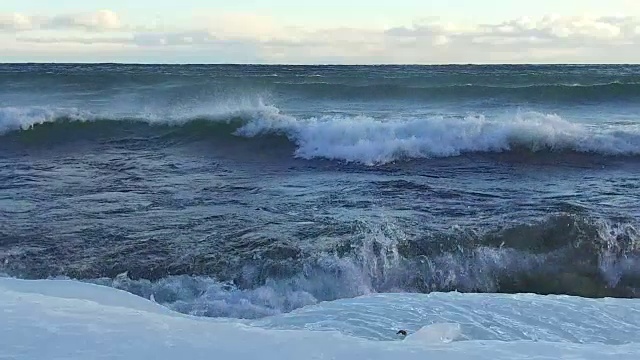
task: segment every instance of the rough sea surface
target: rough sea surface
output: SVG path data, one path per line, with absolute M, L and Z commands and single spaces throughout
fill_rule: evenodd
M 19 278 L 69 278 L 121 288 L 184 313 L 217 317 L 257 318 L 284 313 L 312 304 L 373 293 L 421 293 L 446 292 L 566 294 L 588 297 L 640 298 L 640 66 L 308 66 L 0 64 L 0 273 Z

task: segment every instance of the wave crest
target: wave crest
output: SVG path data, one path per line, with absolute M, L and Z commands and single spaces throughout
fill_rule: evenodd
M 56 123 L 96 122 L 115 131 L 124 122 L 159 128 L 170 127 L 189 132 L 207 133 L 214 125 L 216 135 L 255 138 L 266 135 L 284 136 L 296 145 L 295 156 L 305 159 L 320 158 L 373 165 L 409 159 L 451 157 L 469 153 L 538 152 L 570 152 L 589 153 L 607 156 L 631 156 L 640 155 L 640 126 L 636 124 L 606 124 L 592 125 L 568 121 L 555 114 L 545 114 L 537 112 L 519 112 L 510 118 L 489 118 L 483 115 L 473 115 L 461 117 L 422 116 L 387 118 L 374 118 L 369 116 L 327 115 L 315 117 L 296 117 L 282 113 L 277 107 L 268 106 L 259 101 L 205 109 L 194 109 L 188 112 L 138 115 L 123 115 L 119 117 L 106 117 L 74 110 L 0 108 L 0 133 L 12 134 L 17 130 L 38 130 L 41 125 L 48 123 L 54 128 Z M 232 125 L 225 129 L 217 128 L 216 124 Z
M 546 151 L 570 151 L 608 155 L 640 155 L 640 126 L 630 126 L 611 128 L 602 128 L 566 121 L 557 115 L 534 112 L 523 112 L 510 119 L 489 119 L 482 115 L 459 118 L 430 117 L 391 119 L 376 119 L 366 116 L 327 116 L 299 119 L 277 113 L 251 120 L 237 130 L 235 134 L 251 137 L 263 134 L 283 134 L 297 144 L 296 156 L 307 159 L 323 158 L 368 164 L 382 164 L 403 159 L 446 157 L 456 156 L 466 153 L 504 152 L 523 149 L 533 152 Z
M 149 269 L 142 265 L 132 263 L 129 272 L 110 278 L 92 279 L 77 273 L 74 277 L 87 281 L 115 287 L 155 301 L 183 313 L 213 317 L 257 318 L 285 312 L 316 303 L 374 293 L 425 293 L 454 291 L 472 293 L 525 293 L 574 295 L 588 297 L 640 297 L 640 237 L 633 223 L 608 221 L 561 213 L 539 222 L 489 230 L 479 233 L 466 229 L 409 239 L 400 226 L 389 220 L 377 223 L 359 221 L 354 226 L 354 233 L 331 249 L 295 256 L 289 254 L 302 252 L 294 243 L 269 256 L 266 252 L 256 258 L 253 252 L 250 259 L 231 265 L 225 260 L 230 254 L 225 250 L 212 257 L 212 253 L 204 253 L 186 261 L 210 261 L 204 272 L 163 270 L 158 278 L 151 278 Z M 27 275 L 25 264 L 20 262 L 20 256 L 7 254 L 1 268 L 13 275 Z M 224 269 L 212 272 L 217 261 L 225 263 Z M 105 273 L 106 269 L 83 269 L 91 273 Z M 52 276 L 72 274 L 49 273 Z

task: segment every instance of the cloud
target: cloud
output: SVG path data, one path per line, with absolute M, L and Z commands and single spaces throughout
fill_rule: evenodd
M 585 43 L 597 41 L 608 41 L 628 37 L 632 35 L 628 33 L 627 25 L 630 23 L 637 23 L 637 21 L 631 18 L 621 18 L 605 17 L 601 18 L 583 17 L 570 17 L 546 16 L 536 21 L 526 18 L 522 18 L 495 25 L 483 25 L 481 28 L 484 36 L 489 36 L 505 38 L 532 38 L 545 39 L 564 43 L 577 40 Z
M 265 41 L 276 38 L 282 39 L 287 38 L 298 30 L 285 26 L 277 22 L 273 17 L 255 14 L 233 13 L 222 13 L 217 15 L 200 16 L 195 19 L 195 25 L 209 32 L 219 38 L 236 39 L 245 39 Z
M 86 45 L 101 44 L 120 44 L 118 45 L 135 44 L 134 39 L 130 37 L 94 37 L 70 36 L 68 37 L 48 37 L 44 38 L 40 37 L 20 37 L 16 39 L 20 42 L 35 44 L 82 44 Z
M 118 30 L 123 26 L 119 16 L 114 12 L 110 10 L 98 10 L 100 11 L 89 13 L 82 13 L 58 15 L 47 19 L 41 24 L 41 28 L 46 29 L 80 29 L 90 31 L 101 31 Z
M 0 30 L 7 31 L 22 31 L 32 29 L 33 25 L 30 17 L 18 13 L 0 14 Z
M 188 31 L 186 32 L 174 32 L 164 33 L 148 32 L 136 33 L 133 37 L 133 43 L 141 47 L 156 46 L 169 46 L 202 45 L 211 44 L 217 41 L 217 38 L 207 31 Z
M 468 41 L 490 43 L 495 39 L 495 44 L 503 44 L 512 42 L 516 39 L 532 43 L 554 42 L 558 44 L 576 44 L 589 45 L 597 43 L 634 39 L 637 35 L 634 31 L 640 24 L 637 18 L 625 17 L 562 17 L 554 15 L 550 15 L 535 20 L 525 17 L 494 24 L 480 24 L 467 29 L 461 30 L 454 27 L 446 28 L 438 24 L 429 24 L 417 26 L 410 28 L 395 28 L 388 31 L 389 35 L 400 36 L 423 37 L 446 36 L 462 42 Z
M 181 58 L 188 57 L 190 52 L 201 55 L 210 53 L 212 61 L 244 58 L 242 51 L 265 62 L 315 63 L 322 62 L 361 63 L 435 63 L 556 62 L 624 62 L 637 61 L 640 57 L 640 19 L 626 16 L 595 17 L 591 16 L 564 16 L 552 15 L 536 18 L 523 17 L 494 23 L 476 24 L 457 24 L 435 17 L 418 19 L 413 24 L 382 29 L 365 29 L 349 27 L 318 29 L 284 25 L 270 17 L 252 14 L 221 14 L 197 17 L 190 23 L 171 31 L 157 31 L 124 23 L 119 15 L 108 9 L 92 13 L 58 15 L 51 17 L 39 18 L 16 14 L 0 16 L 0 30 L 23 33 L 14 39 L 19 43 L 28 43 L 36 47 L 58 43 L 84 45 L 106 44 L 124 46 L 130 52 L 151 50 L 171 54 L 171 49 L 178 48 Z
M 91 32 L 95 32 L 121 30 L 126 30 L 118 14 L 110 10 L 100 10 L 95 12 L 85 13 L 64 14 L 53 16 L 31 16 L 18 13 L 0 14 L 0 30 L 13 32 L 37 30 L 81 30 Z

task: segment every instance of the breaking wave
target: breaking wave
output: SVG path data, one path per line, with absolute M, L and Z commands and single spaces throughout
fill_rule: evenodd
M 264 136 L 282 136 L 296 146 L 294 156 L 305 159 L 320 158 L 373 165 L 409 159 L 451 157 L 469 153 L 542 152 L 569 152 L 588 153 L 606 156 L 640 156 L 640 126 L 636 124 L 586 124 L 568 121 L 558 115 L 535 112 L 519 112 L 509 118 L 489 118 L 483 115 L 471 115 L 464 117 L 444 117 L 440 116 L 375 118 L 370 116 L 326 115 L 315 117 L 296 117 L 284 114 L 277 108 L 258 101 L 237 106 L 226 106 L 175 114 L 126 114 L 115 116 L 96 115 L 77 110 L 38 108 L 0 108 L 0 133 L 16 140 L 33 137 L 44 139 L 59 138 L 63 141 L 96 133 L 92 127 L 98 128 L 116 138 L 119 129 L 130 128 L 146 135 L 154 131 L 171 130 L 171 135 L 185 138 L 215 136 L 254 138 L 258 140 Z
M 16 276 L 50 277 L 65 276 L 119 288 L 160 303 L 180 312 L 211 317 L 258 318 L 291 311 L 311 304 L 373 293 L 423 293 L 457 291 L 471 293 L 525 293 L 574 295 L 588 297 L 640 297 L 640 237 L 633 223 L 600 220 L 569 214 L 560 214 L 538 222 L 488 230 L 457 229 L 449 233 L 426 233 L 421 237 L 409 239 L 393 222 L 372 223 L 360 222 L 354 225 L 352 236 L 337 243 L 332 250 L 306 252 L 294 243 L 255 248 L 247 254 L 231 254 L 227 251 L 206 252 L 194 255 L 201 258 L 187 259 L 187 263 L 165 272 L 132 262 L 127 273 L 117 273 L 115 268 L 93 269 L 85 266 L 78 272 L 66 273 L 52 264 L 49 270 L 31 268 L 42 263 L 30 264 L 28 254 L 0 254 L 0 270 Z M 200 270 L 187 266 L 194 263 L 202 263 Z M 94 278 L 89 274 L 106 273 L 104 278 Z M 232 242 L 228 247 L 236 249 L 243 246 Z M 94 262 L 93 267 L 106 266 Z

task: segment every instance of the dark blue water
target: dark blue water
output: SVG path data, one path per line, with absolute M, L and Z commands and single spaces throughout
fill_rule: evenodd
M 640 244 L 637 230 L 640 213 L 640 66 L 201 66 L 0 64 L 0 273 L 27 278 L 68 277 L 112 285 L 155 300 L 183 312 L 214 316 L 257 317 L 288 311 L 317 302 L 377 292 L 421 292 L 444 291 L 567 294 L 591 297 L 640 297 Z

